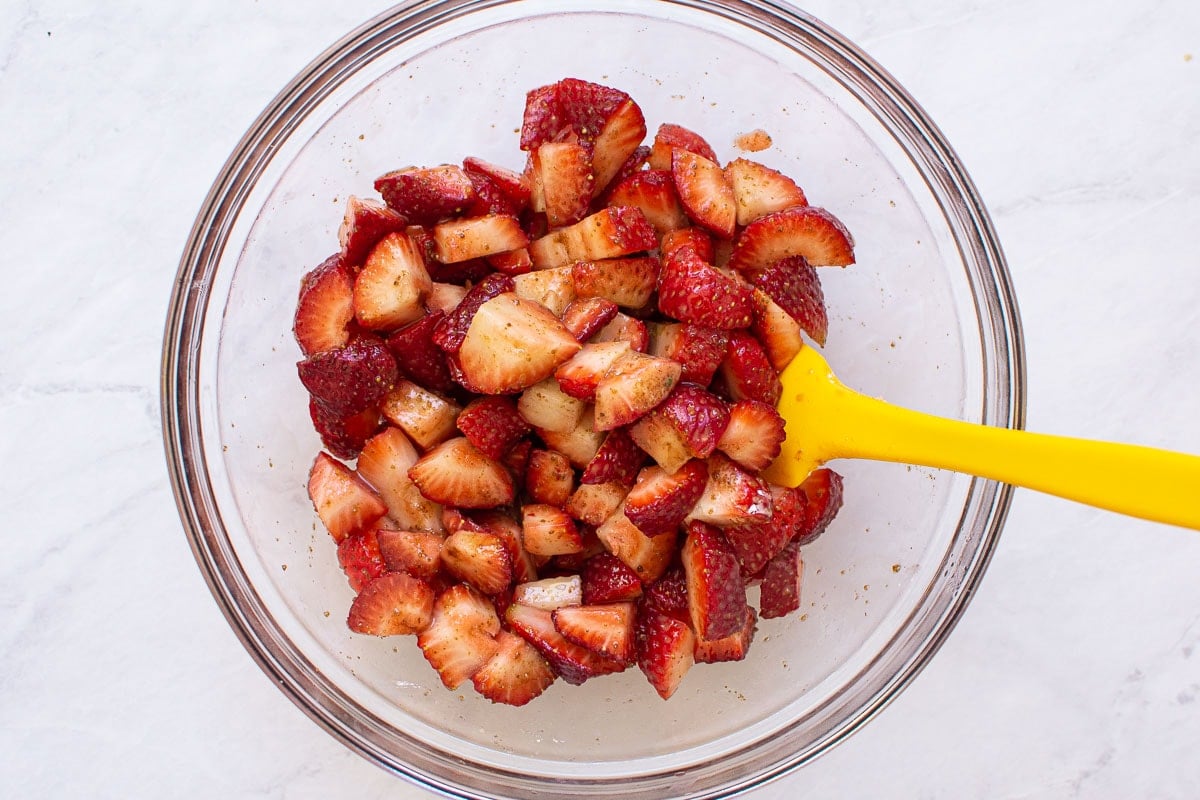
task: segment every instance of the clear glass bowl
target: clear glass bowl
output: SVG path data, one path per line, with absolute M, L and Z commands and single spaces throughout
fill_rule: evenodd
M 238 145 L 203 204 L 181 263 L 165 333 L 162 390 L 165 445 L 181 517 L 211 591 L 251 655 L 293 701 L 346 745 L 389 770 L 452 796 L 681 798 L 722 796 L 760 784 L 809 761 L 861 726 L 913 678 L 947 636 L 984 571 L 1009 507 L 1008 488 L 962 476 L 894 465 L 840 462 L 846 481 L 846 507 L 826 535 L 808 549 L 802 615 L 763 623 L 746 662 L 694 668 L 670 702 L 660 701 L 637 669 L 575 688 L 560 682 L 527 708 L 496 707 L 472 692 L 446 692 L 413 643 L 351 635 L 344 624 L 351 593 L 304 491 L 307 470 L 318 448 L 294 365 L 300 356 L 290 331 L 299 276 L 336 249 L 336 231 L 347 195 L 370 194 L 374 176 L 402 165 L 456 162 L 468 153 L 520 169 L 517 134 L 525 91 L 569 75 L 628 90 L 645 110 L 651 131 L 667 120 L 702 131 L 724 160 L 734 157 L 736 136 L 760 128 L 775 144 L 753 157 L 796 177 L 814 203 L 834 210 L 857 236 L 857 266 L 822 271 L 832 318 L 827 357 L 848 385 L 910 407 L 999 426 L 1021 426 L 1024 406 L 1023 349 L 1008 274 L 987 213 L 951 148 L 906 91 L 861 51 L 817 20 L 771 2 L 596 0 L 584 11 L 558 0 L 450 0 L 407 4 L 364 25 L 320 56 L 269 105 Z

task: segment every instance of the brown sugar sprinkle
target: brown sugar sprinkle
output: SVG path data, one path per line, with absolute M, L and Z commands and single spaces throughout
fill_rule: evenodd
M 738 149 L 750 152 L 758 152 L 769 148 L 772 144 L 772 138 L 767 132 L 761 129 L 757 129 L 738 136 L 735 141 L 735 145 Z

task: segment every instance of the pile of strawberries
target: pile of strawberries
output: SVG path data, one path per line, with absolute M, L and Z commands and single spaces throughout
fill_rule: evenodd
M 798 609 L 803 547 L 823 531 L 843 502 L 841 477 L 824 468 L 795 488 L 772 485 L 758 476 L 779 454 L 785 426 L 777 411 L 781 371 L 809 338 L 823 345 L 828 323 L 816 266 L 853 264 L 852 238 L 833 214 L 809 204 L 794 180 L 744 157 L 720 166 L 712 147 L 696 133 L 671 123 L 660 126 L 649 145 L 643 111 L 624 91 L 567 78 L 528 93 L 520 139 L 527 163 L 520 173 L 471 157 L 458 164 L 398 170 L 374 181 L 383 203 L 350 197 L 339 233 L 340 251 L 303 278 L 294 325 L 312 420 L 326 448 L 313 463 L 307 489 L 356 594 L 347 619 L 352 631 L 381 636 L 411 634 L 447 688 L 471 683 L 491 701 L 522 706 L 559 678 L 573 684 L 638 665 L 660 696 L 669 698 L 694 663 L 744 659 L 759 621 Z M 757 610 L 747 602 L 747 587 L 758 584 Z

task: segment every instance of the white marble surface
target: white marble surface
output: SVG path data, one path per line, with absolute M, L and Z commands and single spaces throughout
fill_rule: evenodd
M 0 197 L 5 288 L 0 294 L 0 507 L 5 536 L 0 568 L 0 795 L 17 798 L 427 798 L 347 751 L 296 710 L 251 661 L 230 631 L 196 569 L 175 512 L 163 462 L 157 401 L 160 336 L 173 275 L 192 220 L 215 174 L 246 126 L 287 80 L 334 39 L 387 6 L 379 0 L 219 0 L 198 4 L 13 0 L 0 5 Z M 1200 5 L 1193 0 L 1135 3 L 1087 0 L 818 0 L 807 8 L 855 40 L 900 79 L 948 134 L 993 213 L 1011 265 L 1028 338 L 1029 428 L 1200 451 L 1200 261 L 1195 240 L 1200 205 Z M 1186 798 L 1200 790 L 1200 537 L 1020 491 L 1004 538 L 981 590 L 950 641 L 915 684 L 863 731 L 809 768 L 752 794 L 752 798 Z

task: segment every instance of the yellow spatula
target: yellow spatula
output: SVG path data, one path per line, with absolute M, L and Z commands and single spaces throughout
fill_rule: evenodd
M 1099 442 L 967 423 L 901 408 L 851 390 L 839 381 L 816 348 L 805 346 L 781 375 L 783 390 L 778 408 L 785 421 L 787 435 L 781 454 L 764 475 L 778 485 L 797 486 L 813 469 L 834 458 L 863 458 L 947 469 L 1036 490 L 1127 515 L 1200 530 L 1200 457 L 1135 445 Z

